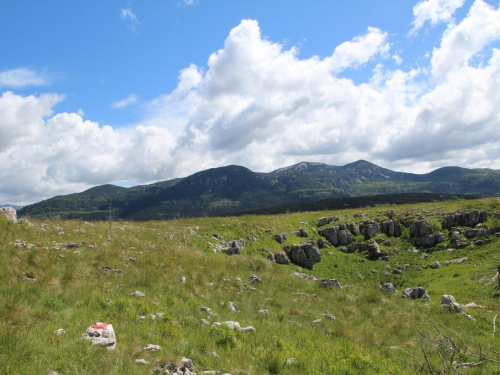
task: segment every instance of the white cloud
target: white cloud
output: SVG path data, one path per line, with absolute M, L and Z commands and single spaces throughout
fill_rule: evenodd
M 45 75 L 38 74 L 32 70 L 25 68 L 19 68 L 0 72 L 0 87 L 4 87 L 19 88 L 27 86 L 40 86 L 48 84 L 49 80 Z
M 458 24 L 448 28 L 444 34 L 439 47 L 434 48 L 431 61 L 432 71 L 435 79 L 439 81 L 461 68 L 468 65 L 472 58 L 480 52 L 493 41 L 500 40 L 500 9 L 496 9 L 481 0 L 476 0 L 471 7 L 467 16 Z
M 133 31 L 135 34 L 137 26 L 139 22 L 135 14 L 133 13 L 131 9 L 126 8 L 122 8 L 121 11 L 121 17 L 129 23 L 127 27 Z
M 119 101 L 113 103 L 112 106 L 114 108 L 121 109 L 131 105 L 137 104 L 138 100 L 135 94 L 130 94 L 130 95 L 123 99 Z
M 195 4 L 195 0 L 183 0 L 184 5 L 189 6 L 190 6 Z
M 383 55 L 387 53 L 390 47 L 390 46 L 386 41 L 387 37 L 387 33 L 383 32 L 377 28 L 369 27 L 366 34 L 356 37 L 351 41 L 345 42 L 335 48 L 333 55 L 325 60 L 330 65 L 330 69 L 335 72 L 340 72 L 347 68 L 357 67 L 366 63 L 372 58 L 377 55 Z
M 360 159 L 366 159 L 387 167 L 416 172 L 422 172 L 445 165 L 500 168 L 500 90 L 500 51 L 490 44 L 497 39 L 497 10 L 477 0 L 466 18 L 446 30 L 428 65 L 408 71 L 384 67 L 386 59 L 400 54 L 390 50 L 386 32 L 369 27 L 367 33 L 339 46 L 326 58 L 300 58 L 295 48 L 286 49 L 280 44 L 262 37 L 257 21 L 244 20 L 231 31 L 222 48 L 211 55 L 205 69 L 192 65 L 181 71 L 176 89 L 149 102 L 145 107 L 150 116 L 138 125 L 122 128 L 115 128 L 84 120 L 76 113 L 51 113 L 62 97 L 51 94 L 25 97 L 5 92 L 0 98 L 0 201 L 22 203 L 80 190 L 94 185 L 123 181 L 143 183 L 187 175 L 206 168 L 231 164 L 244 165 L 256 171 L 268 171 L 304 160 L 340 165 Z M 339 75 L 343 70 L 359 66 L 371 61 L 376 65 L 371 78 L 360 84 Z M 492 48 L 479 64 L 469 64 L 486 48 Z
M 414 35 L 422 28 L 428 20 L 432 26 L 436 25 L 441 22 L 448 23 L 453 20 L 453 15 L 458 8 L 462 7 L 466 0 L 423 0 L 414 5 L 413 11 L 414 19 L 412 23 L 413 27 L 409 34 Z

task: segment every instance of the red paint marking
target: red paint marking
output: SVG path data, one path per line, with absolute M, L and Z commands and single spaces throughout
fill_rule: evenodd
M 106 329 L 107 327 L 107 323 L 94 323 L 91 327 L 95 329 Z

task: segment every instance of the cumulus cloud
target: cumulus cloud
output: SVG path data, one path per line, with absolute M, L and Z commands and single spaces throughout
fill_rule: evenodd
M 138 100 L 135 94 L 130 94 L 130 95 L 123 99 L 119 101 L 112 103 L 112 107 L 115 108 L 119 109 L 124 108 L 131 105 L 135 104 L 139 101 Z
M 127 27 L 135 33 L 136 31 L 137 26 L 139 22 L 136 16 L 132 11 L 131 9 L 126 8 L 122 8 L 121 11 L 121 17 L 128 22 L 128 26 Z
M 489 44 L 500 39 L 500 9 L 497 9 L 487 4 L 482 0 L 476 0 L 471 7 L 467 17 L 458 24 L 447 29 L 443 36 L 439 47 L 434 48 L 431 61 L 432 72 L 436 80 L 446 79 L 446 75 L 452 74 L 461 68 L 468 65 L 471 60 Z
M 40 86 L 48 84 L 48 78 L 44 75 L 39 74 L 30 69 L 24 68 L 19 68 L 0 72 L 0 87 L 20 88 L 27 86 Z
M 230 32 L 221 49 L 211 54 L 205 68 L 191 65 L 181 71 L 176 89 L 149 102 L 143 107 L 150 116 L 137 125 L 119 129 L 86 120 L 76 113 L 53 113 L 53 107 L 64 98 L 53 94 L 26 97 L 6 92 L 0 98 L 0 201 L 16 203 L 30 202 L 55 195 L 77 191 L 94 185 L 122 181 L 144 183 L 188 175 L 207 168 L 231 164 L 244 165 L 256 171 L 268 171 L 304 160 L 340 165 L 360 159 L 366 159 L 390 168 L 419 172 L 446 165 L 500 168 L 500 90 L 500 51 L 491 44 L 498 39 L 497 9 L 477 0 L 464 19 L 448 27 L 433 53 L 429 66 L 406 70 L 400 64 L 395 70 L 384 65 L 392 58 L 398 62 L 399 51 L 391 51 L 386 32 L 370 27 L 366 33 L 341 44 L 327 57 L 300 58 L 297 48 L 284 49 L 283 45 L 263 37 L 257 21 L 244 20 Z M 366 82 L 356 83 L 342 75 L 348 68 L 360 68 L 369 62 L 374 64 L 372 75 Z M 480 53 L 490 47 L 490 54 Z
M 453 20 L 453 15 L 458 8 L 462 7 L 466 0 L 423 0 L 414 5 L 413 11 L 414 19 L 412 23 L 413 27 L 409 34 L 414 35 L 422 28 L 428 20 L 432 26 L 442 23 L 448 23 Z

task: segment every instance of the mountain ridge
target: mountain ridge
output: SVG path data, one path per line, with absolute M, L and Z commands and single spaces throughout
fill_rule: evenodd
M 232 165 L 204 170 L 186 177 L 126 188 L 109 184 L 93 187 L 82 192 L 51 198 L 25 207 L 19 211 L 20 216 L 53 217 L 93 220 L 105 220 L 109 215 L 109 207 L 111 202 L 114 217 L 123 219 L 142 220 L 172 219 L 178 217 L 202 217 L 256 210 L 283 204 L 316 201 L 323 199 L 391 194 L 422 193 L 485 196 L 499 195 L 500 189 L 500 171 L 489 169 L 471 169 L 459 167 L 443 167 L 425 174 L 416 174 L 394 171 L 384 168 L 365 160 L 360 160 L 341 166 L 310 162 L 302 162 L 266 173 L 254 172 L 244 166 Z

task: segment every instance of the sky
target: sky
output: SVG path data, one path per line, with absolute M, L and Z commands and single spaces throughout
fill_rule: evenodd
M 393 170 L 424 174 L 442 166 L 500 169 L 500 0 L 363 0 L 341 1 L 317 0 L 108 0 L 66 1 L 17 0 L 0 2 L 0 202 L 23 205 L 109 183 L 130 186 L 186 176 L 204 169 L 234 164 L 244 166 L 254 171 L 267 172 L 303 161 L 342 165 L 362 159 Z

